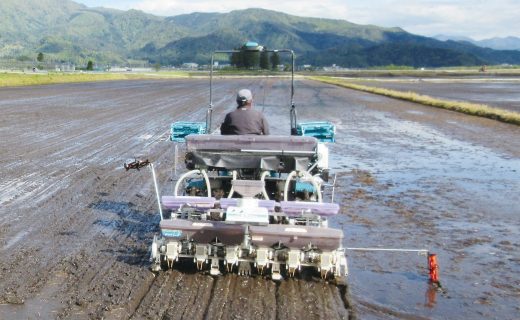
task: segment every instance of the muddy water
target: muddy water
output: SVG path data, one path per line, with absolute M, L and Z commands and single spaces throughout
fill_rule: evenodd
M 480 318 L 513 319 L 519 314 L 520 262 L 519 252 L 520 131 L 517 127 L 307 81 L 297 82 L 296 98 L 300 120 L 330 120 L 338 125 L 337 143 L 331 146 L 331 165 L 338 175 L 334 197 L 342 206 L 342 212 L 330 223 L 345 231 L 345 247 L 425 248 L 438 254 L 442 291 L 429 287 L 425 257 L 412 253 L 369 253 L 349 250 L 349 290 L 306 278 L 277 283 L 258 278 L 244 278 L 232 275 L 215 278 L 182 269 L 154 275 L 148 270 L 148 247 L 157 228 L 158 218 L 149 171 L 126 174 L 120 164 L 142 155 L 155 162 L 163 195 L 172 191 L 173 146 L 166 140 L 169 123 L 177 119 L 203 120 L 207 97 L 207 80 L 182 80 L 178 81 L 143 81 L 51 86 L 0 90 L 1 167 L 0 198 L 0 318 L 161 319 L 345 319 L 354 315 L 361 319 Z M 288 133 L 289 86 L 286 80 L 272 79 L 218 80 L 215 90 L 215 124 L 233 105 L 233 95 L 239 87 L 252 87 L 258 107 L 266 113 L 274 133 Z
M 412 79 L 408 78 L 394 79 L 382 78 L 369 81 L 360 81 L 362 84 L 404 91 L 411 91 L 435 97 L 483 104 L 504 109 L 520 112 L 520 78 L 487 78 L 467 78 L 453 79 L 449 78 L 429 79 Z
M 377 128 L 366 129 L 386 132 L 380 143 L 355 144 L 351 156 L 341 161 L 347 167 L 355 166 L 359 170 L 341 180 L 359 187 L 342 195 L 349 215 L 364 220 L 353 231 L 348 246 L 360 247 L 427 248 L 438 254 L 442 280 L 445 290 L 437 299 L 431 298 L 430 288 L 426 284 L 426 258 L 410 253 L 370 254 L 368 266 L 365 262 L 368 256 L 352 251 L 351 267 L 360 270 L 360 276 L 351 276 L 351 284 L 355 297 L 357 284 L 364 289 L 361 294 L 363 300 L 369 297 L 379 305 L 402 305 L 398 309 L 409 314 L 431 316 L 440 313 L 451 318 L 469 318 L 473 312 L 491 318 L 495 312 L 494 308 L 501 309 L 511 315 L 518 311 L 518 290 L 509 284 L 518 282 L 518 236 L 519 229 L 518 220 L 520 197 L 520 159 L 507 156 L 473 144 L 448 138 L 436 130 L 411 123 L 385 118 L 384 122 L 374 123 Z M 366 159 L 365 153 L 378 154 L 378 158 Z M 384 289 L 371 291 L 379 283 L 384 283 Z M 402 142 L 408 140 L 406 151 L 402 147 Z M 400 292 L 400 297 L 394 298 L 393 291 Z M 357 182 L 359 174 L 363 174 L 361 181 Z
M 339 175 L 336 198 L 341 201 L 345 215 L 336 220 L 337 226 L 343 227 L 347 235 L 346 247 L 404 248 L 427 249 L 437 254 L 441 268 L 441 282 L 444 290 L 436 291 L 427 284 L 426 258 L 413 253 L 365 253 L 351 250 L 349 255 L 351 268 L 350 289 L 361 318 L 385 318 L 390 315 L 400 318 L 416 317 L 451 318 L 515 318 L 518 313 L 519 284 L 518 243 L 520 204 L 520 160 L 518 139 L 520 132 L 518 128 L 446 112 L 437 112 L 428 108 L 366 94 L 350 92 L 346 93 L 327 87 L 315 87 L 314 94 L 306 96 L 305 105 L 300 108 L 300 118 L 311 118 L 319 105 L 328 106 L 318 112 L 338 125 L 338 142 L 332 146 L 332 163 Z M 490 141 L 489 130 L 494 131 L 495 142 Z

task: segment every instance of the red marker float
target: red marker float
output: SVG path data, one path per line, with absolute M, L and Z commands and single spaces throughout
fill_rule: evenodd
M 436 254 L 433 254 L 429 253 L 428 256 L 429 275 L 431 283 L 438 285 L 440 288 L 439 273 L 439 266 L 438 266 Z

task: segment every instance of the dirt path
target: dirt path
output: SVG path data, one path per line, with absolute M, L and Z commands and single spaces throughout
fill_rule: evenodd
M 78 319 L 346 319 L 354 314 L 346 307 L 352 302 L 360 318 L 445 318 L 492 317 L 507 319 L 518 313 L 520 261 L 518 254 L 518 207 L 520 191 L 520 128 L 312 82 L 298 82 L 296 94 L 300 120 L 330 120 L 338 124 L 338 143 L 332 146 L 332 164 L 338 173 L 337 197 L 344 211 L 332 223 L 346 231 L 346 246 L 428 247 L 436 250 L 439 255 L 446 294 L 428 292 L 423 258 L 350 253 L 350 300 L 345 289 L 317 281 L 289 280 L 278 284 L 258 278 L 244 278 L 232 275 L 215 278 L 186 271 L 173 270 L 156 276 L 148 270 L 148 250 L 159 220 L 149 171 L 126 173 L 121 164 L 136 157 L 149 157 L 158 170 L 161 193 L 166 194 L 172 191 L 173 144 L 167 140 L 169 124 L 176 120 L 204 120 L 209 88 L 206 80 L 172 81 L 132 81 L 0 89 L 0 177 L 0 319 L 74 318 Z M 216 123 L 233 105 L 233 95 L 238 87 L 252 87 L 258 107 L 267 114 L 274 133 L 285 134 L 288 130 L 288 82 L 276 79 L 246 79 L 216 81 L 214 102 Z

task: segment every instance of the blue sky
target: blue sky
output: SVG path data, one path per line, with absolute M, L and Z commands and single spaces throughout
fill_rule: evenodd
M 227 12 L 237 9 L 244 9 L 252 6 L 262 8 L 284 12 L 295 15 L 328 18 L 341 19 L 360 24 L 371 24 L 386 27 L 393 27 L 398 26 L 412 33 L 430 36 L 442 34 L 471 37 L 478 40 L 486 38 L 512 36 L 520 37 L 520 0 L 460 0 L 456 1 L 438 0 L 318 0 L 257 0 L 253 2 L 240 0 L 128 0 L 73 0 L 88 6 L 100 6 L 125 10 L 136 9 L 156 15 L 169 16 L 194 12 Z

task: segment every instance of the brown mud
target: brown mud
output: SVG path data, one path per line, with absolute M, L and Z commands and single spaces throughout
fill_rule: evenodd
M 337 143 L 331 146 L 331 165 L 337 174 L 335 198 L 343 210 L 330 224 L 345 231 L 345 247 L 426 248 L 438 253 L 443 291 L 429 287 L 425 257 L 407 254 L 348 252 L 350 272 L 348 289 L 321 282 L 311 275 L 278 283 L 258 277 L 246 278 L 231 274 L 214 278 L 184 266 L 155 275 L 149 271 L 149 246 L 158 228 L 159 216 L 149 169 L 126 173 L 121 164 L 136 157 L 150 159 L 156 167 L 162 195 L 173 192 L 174 145 L 166 139 L 172 120 L 203 120 L 208 102 L 208 82 L 204 80 L 176 80 L 172 81 L 132 81 L 0 89 L 0 257 L 0 319 L 347 319 L 355 317 L 364 319 L 479 318 L 514 319 L 520 311 L 517 303 L 520 296 L 519 216 L 520 190 L 520 128 L 513 126 L 313 82 L 297 82 L 295 98 L 301 120 L 330 120 L 338 125 Z M 289 119 L 289 85 L 286 80 L 270 79 L 216 80 L 214 95 L 215 124 L 233 107 L 234 94 L 239 87 L 251 87 L 255 93 L 256 107 L 266 113 L 274 134 L 287 134 Z

